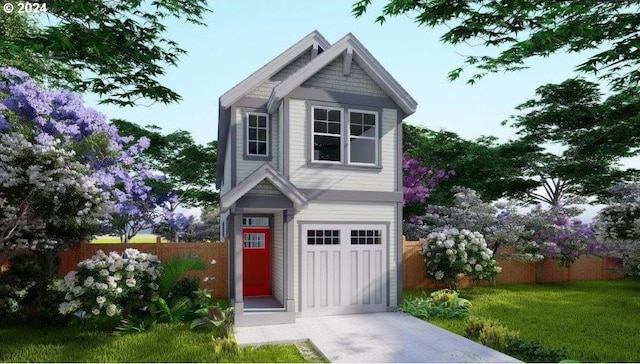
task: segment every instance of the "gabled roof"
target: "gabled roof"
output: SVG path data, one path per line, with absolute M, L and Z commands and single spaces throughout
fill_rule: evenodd
M 282 99 L 296 88 L 309 79 L 344 53 L 352 53 L 352 57 L 358 64 L 371 78 L 402 110 L 405 117 L 416 111 L 417 103 L 408 93 L 384 68 L 371 54 L 353 34 L 349 33 L 292 75 L 273 89 L 267 105 L 268 112 L 273 113 Z
M 286 197 L 291 200 L 296 209 L 304 209 L 308 204 L 308 200 L 306 196 L 284 176 L 270 166 L 269 164 L 265 163 L 235 187 L 221 197 L 220 206 L 223 211 L 230 208 L 233 204 L 245 195 L 265 179 L 267 180 Z
M 255 88 L 274 75 L 279 71 L 288 65 L 311 47 L 318 46 L 324 51 L 332 45 L 316 30 L 309 34 L 268 63 L 255 72 L 232 88 L 220 97 L 220 106 L 225 108 L 230 106 Z

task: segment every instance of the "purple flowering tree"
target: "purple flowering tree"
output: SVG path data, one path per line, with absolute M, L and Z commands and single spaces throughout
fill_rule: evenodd
M 111 225 L 113 233 L 120 235 L 126 241 L 155 215 L 152 211 L 161 201 L 150 194 L 146 181 L 162 177 L 153 174 L 143 165 L 134 163 L 134 156 L 148 146 L 148 140 L 142 138 L 136 142 L 119 136 L 117 129 L 107 124 L 104 115 L 84 106 L 81 97 L 77 94 L 63 90 L 49 91 L 39 86 L 26 73 L 10 68 L 1 68 L 0 73 L 0 124 L 2 151 L 0 162 L 0 235 L 3 249 L 19 247 L 40 250 L 48 249 L 56 251 L 90 237 L 96 233 L 100 222 Z M 128 224 L 129 230 L 120 228 Z
M 632 276 L 640 277 L 640 184 L 636 183 L 630 184 L 623 184 L 612 187 L 608 191 L 612 196 L 607 207 L 603 208 L 599 213 L 596 219 L 596 228 L 598 240 L 606 247 L 609 256 L 621 259 L 626 273 Z
M 438 182 L 455 175 L 455 171 L 446 171 L 424 167 L 418 159 L 404 157 L 403 160 L 403 199 L 404 203 L 403 216 L 403 220 L 415 223 L 421 222 L 419 216 L 423 215 L 425 211 L 425 204 L 426 200 L 430 195 L 432 189 L 436 186 Z

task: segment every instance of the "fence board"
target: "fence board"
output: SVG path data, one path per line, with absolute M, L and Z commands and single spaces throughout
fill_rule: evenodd
M 200 278 L 200 287 L 210 290 L 213 297 L 228 297 L 228 241 L 223 242 L 206 243 L 139 243 L 117 244 L 82 244 L 64 251 L 61 255 L 58 276 L 62 277 L 70 271 L 76 269 L 79 262 L 92 256 L 99 250 L 107 253 L 114 251 L 120 253 L 129 248 L 137 249 L 141 252 L 154 254 L 162 261 L 177 255 L 197 255 L 207 263 L 207 271 L 191 271 L 186 274 Z M 215 264 L 210 263 L 215 260 Z
M 505 257 L 510 253 L 509 249 L 502 248 L 495 258 L 498 266 L 502 267 L 502 272 L 496 277 L 496 284 L 500 285 L 509 284 L 527 284 L 565 282 L 584 280 L 603 280 L 620 279 L 625 276 L 621 269 L 621 264 L 618 260 L 589 256 L 582 256 L 569 268 L 558 267 L 557 263 L 553 260 L 547 259 L 537 263 L 532 263 L 510 260 Z M 417 241 L 405 241 L 403 245 L 403 289 L 435 289 L 443 287 L 443 285 L 425 277 L 424 268 L 424 258 L 420 253 L 421 243 Z M 461 277 L 458 287 L 465 287 L 483 285 L 491 285 L 491 282 L 473 282 L 466 277 Z

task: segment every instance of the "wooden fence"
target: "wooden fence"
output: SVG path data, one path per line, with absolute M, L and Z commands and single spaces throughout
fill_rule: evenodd
M 587 280 L 603 280 L 620 279 L 624 277 L 619 260 L 587 256 L 582 256 L 568 268 L 560 268 L 555 261 L 548 259 L 535 263 L 510 260 L 499 254 L 496 257 L 497 265 L 502 267 L 502 272 L 498 274 L 496 281 L 497 285 L 512 284 L 524 284 L 547 283 Z M 403 289 L 432 289 L 444 287 L 441 283 L 425 278 L 424 267 L 424 258 L 420 253 L 420 241 L 405 241 L 403 245 Z M 466 287 L 476 285 L 488 285 L 493 283 L 483 282 L 476 283 L 464 277 L 460 281 L 459 287 Z M 508 253 L 509 251 L 503 248 L 501 252 Z
M 191 271 L 186 274 L 200 278 L 200 287 L 209 289 L 214 297 L 228 297 L 228 241 L 211 243 L 162 243 L 158 241 L 154 243 L 103 244 L 82 244 L 64 251 L 61 255 L 58 276 L 62 277 L 70 271 L 77 269 L 77 264 L 81 261 L 91 257 L 99 250 L 107 253 L 114 251 L 121 253 L 128 248 L 136 249 L 142 252 L 154 254 L 162 261 L 177 255 L 196 255 L 202 258 L 207 264 L 207 271 Z M 215 264 L 210 263 L 215 260 Z

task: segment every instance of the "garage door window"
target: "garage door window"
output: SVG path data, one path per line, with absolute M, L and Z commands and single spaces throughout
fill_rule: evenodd
M 351 245 L 377 245 L 382 243 L 381 236 L 381 230 L 351 230 Z
M 307 245 L 340 245 L 340 230 L 307 230 Z

